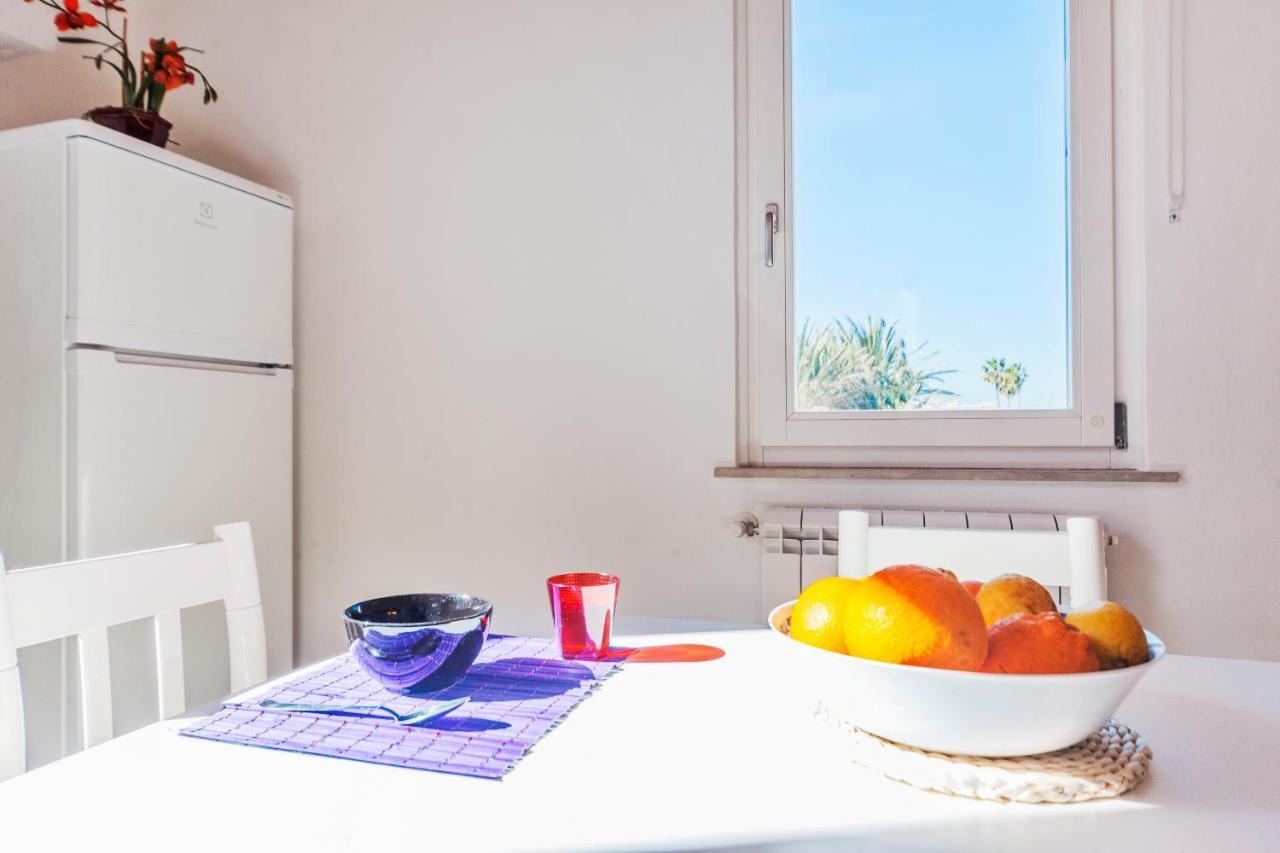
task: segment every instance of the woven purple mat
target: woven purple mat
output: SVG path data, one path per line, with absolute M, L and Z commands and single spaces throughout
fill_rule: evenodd
M 500 779 L 549 731 L 606 678 L 616 671 L 621 663 L 561 660 L 557 644 L 548 639 L 491 635 L 468 673 L 454 686 L 424 698 L 407 697 L 384 690 L 347 655 L 251 699 L 251 703 L 270 698 L 282 702 L 341 705 L 364 701 L 387 705 L 403 713 L 413 712 L 429 700 L 469 696 L 471 701 L 452 714 L 422 726 L 404 726 L 388 718 L 325 714 L 228 706 L 180 732 L 186 736 L 391 765 Z

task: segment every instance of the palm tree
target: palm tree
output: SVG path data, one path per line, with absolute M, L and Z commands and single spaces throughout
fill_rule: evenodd
M 1029 373 L 1021 363 L 1011 363 L 1002 373 L 1000 386 L 1001 392 L 1011 400 L 1017 395 L 1020 407 L 1020 393 Z
M 1017 396 L 1020 404 L 1020 392 L 1030 374 L 1021 363 L 1007 363 L 1005 358 L 993 358 L 987 360 L 982 367 L 982 373 L 983 381 L 993 386 L 996 394 L 997 406 L 1000 407 L 1002 398 L 1008 398 L 1011 405 L 1013 397 Z
M 993 386 L 996 396 L 997 407 L 999 408 L 1002 394 L 1001 378 L 1007 370 L 1006 359 L 991 357 L 982 365 L 982 377 L 984 382 Z
M 913 366 L 913 360 L 923 361 L 933 357 L 936 353 L 918 357 L 922 347 L 910 348 L 895 327 L 883 319 L 875 320 L 869 317 L 865 325 L 847 317 L 834 320 L 817 330 L 806 320 L 797 338 L 796 365 L 797 404 L 799 409 L 837 411 L 921 408 L 936 396 L 948 396 L 953 393 L 940 386 L 949 370 L 926 371 Z
M 826 407 L 835 401 L 846 398 L 853 393 L 856 371 L 856 361 L 850 352 L 841 345 L 830 325 L 820 330 L 815 330 L 806 319 L 797 339 L 796 371 L 797 403 L 803 409 Z

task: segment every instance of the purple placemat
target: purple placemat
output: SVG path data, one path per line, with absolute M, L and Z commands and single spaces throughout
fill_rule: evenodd
M 180 732 L 185 736 L 421 769 L 500 779 L 545 735 L 606 678 L 617 670 L 621 662 L 563 661 L 554 640 L 496 635 L 490 637 L 467 674 L 456 685 L 425 698 L 407 697 L 384 690 L 347 655 L 251 699 L 251 703 L 270 698 L 282 702 L 344 705 L 363 701 L 387 705 L 407 714 L 429 700 L 469 696 L 471 701 L 452 714 L 422 726 L 404 726 L 386 717 L 337 715 L 228 706 Z

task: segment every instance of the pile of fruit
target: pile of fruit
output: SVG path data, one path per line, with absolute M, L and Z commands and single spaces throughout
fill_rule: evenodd
M 984 583 L 958 580 L 950 571 L 913 565 L 890 566 L 864 578 L 824 578 L 805 589 L 791 612 L 790 637 L 829 651 L 890 663 L 1000 674 L 1055 674 L 1090 672 L 1140 664 L 1149 660 L 1148 644 L 1140 621 L 1121 605 L 1106 600 L 1061 615 L 1048 591 L 1033 579 L 1017 574 L 1004 574 Z

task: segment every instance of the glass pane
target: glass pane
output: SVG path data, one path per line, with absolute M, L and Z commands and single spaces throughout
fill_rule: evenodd
M 1066 0 L 792 0 L 792 124 L 794 308 L 797 411 L 884 409 L 1070 408 L 1066 19 Z

